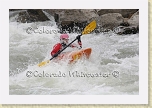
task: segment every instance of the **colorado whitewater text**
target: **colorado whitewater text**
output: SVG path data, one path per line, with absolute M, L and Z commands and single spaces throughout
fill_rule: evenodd
M 114 71 L 110 73 L 105 73 L 101 72 L 97 73 L 92 73 L 80 72 L 76 71 L 72 72 L 70 71 L 66 73 L 64 73 L 60 71 L 56 73 L 48 73 L 44 71 L 40 72 L 36 71 L 28 71 L 27 70 L 26 75 L 28 78 L 35 77 L 40 77 L 40 78 L 44 77 L 42 78 L 46 77 L 55 78 L 64 77 L 62 78 L 67 77 L 71 77 L 78 78 L 76 77 L 83 78 L 94 78 L 101 77 L 106 78 L 111 76 L 116 78 L 119 77 L 119 72 L 118 71 Z

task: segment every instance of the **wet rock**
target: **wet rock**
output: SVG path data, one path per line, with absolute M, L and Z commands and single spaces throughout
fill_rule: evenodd
M 9 11 L 15 11 L 24 10 L 26 9 L 9 9 Z
M 43 12 L 41 9 L 28 9 L 28 10 L 24 12 L 20 12 L 18 17 L 17 20 L 19 22 L 24 23 L 28 23 L 42 21 L 48 21 L 49 19 Z
M 113 30 L 115 33 L 120 35 L 125 34 L 135 34 L 139 32 L 139 28 L 135 26 L 123 27 L 125 26 L 119 26 Z
M 120 23 L 120 26 L 124 26 L 127 27 L 131 25 L 128 23 L 128 19 L 130 18 L 124 18 L 122 23 Z
M 117 29 L 116 31 L 118 31 L 116 33 L 120 34 L 124 34 L 137 33 L 139 30 L 139 13 L 138 9 L 46 9 L 42 11 L 41 9 L 30 9 L 24 12 L 20 12 L 17 21 L 20 22 L 25 23 L 41 21 L 46 21 L 50 19 L 42 12 L 44 11 L 53 16 L 57 25 L 59 28 L 61 33 L 70 32 L 68 33 L 75 32 L 81 33 L 88 23 L 89 23 L 93 20 L 96 20 L 97 22 L 97 28 L 95 29 L 95 33 L 106 32 Z M 9 10 L 12 11 L 14 10 Z
M 115 33 L 120 34 L 134 34 L 139 33 L 139 11 L 138 11 L 132 15 L 131 18 L 127 19 L 129 18 L 125 19 L 126 25 L 122 24 L 120 24 L 121 26 L 116 27 L 114 31 Z
M 13 17 L 17 15 L 21 12 L 26 12 L 26 10 L 19 10 L 15 9 L 17 10 L 11 10 L 9 13 L 9 18 Z
M 128 21 L 129 25 L 133 26 L 137 26 L 135 27 L 139 26 L 139 11 L 138 11 L 132 15 L 130 19 L 128 19 Z
M 96 12 L 96 10 L 92 9 L 55 9 L 51 10 L 44 10 L 54 16 L 55 20 L 56 21 L 58 26 L 59 26 L 61 32 L 78 32 L 78 33 L 82 32 L 83 28 L 86 26 L 87 22 L 89 22 L 95 18 L 99 16 Z
M 99 27 L 101 27 L 105 29 L 109 29 L 112 30 L 116 27 L 118 27 L 122 22 L 123 24 L 123 18 L 121 14 L 117 13 L 107 13 L 109 14 L 105 14 L 98 17 L 96 19 L 98 26 Z
M 63 21 L 69 21 L 78 22 L 82 22 L 90 20 L 90 19 L 98 17 L 100 15 L 98 15 L 96 10 L 94 9 L 51 9 L 47 10 L 43 10 L 45 11 L 52 15 L 53 16 L 58 16 L 58 19 L 55 19 L 59 22 L 57 23 L 61 23 Z
M 115 28 L 119 26 L 122 26 L 129 27 L 130 25 L 128 21 L 131 16 L 136 12 L 137 12 L 137 9 L 115 9 L 111 10 L 107 9 L 100 10 L 94 9 L 80 9 L 76 10 L 63 10 L 61 11 L 53 10 L 54 13 L 58 15 L 57 19 L 56 17 L 58 23 L 60 27 L 60 30 L 65 32 L 66 31 L 73 32 L 79 31 L 81 32 L 86 25 L 93 20 L 96 20 L 98 25 L 94 32 L 97 33 L 103 32 L 107 32 L 114 29 Z M 113 13 L 116 12 L 118 13 Z M 127 29 L 126 31 L 128 31 Z
M 123 34 L 135 34 L 139 32 L 137 27 L 135 26 L 132 26 L 124 28 L 124 30 Z
M 122 17 L 126 18 L 130 18 L 134 13 L 138 11 L 138 9 L 100 9 L 102 10 L 98 10 L 98 12 L 97 12 L 99 16 L 110 13 L 119 13 L 123 16 Z

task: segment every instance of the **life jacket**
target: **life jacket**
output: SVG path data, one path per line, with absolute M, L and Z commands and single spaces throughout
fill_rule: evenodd
M 53 50 L 51 52 L 51 56 L 52 56 L 61 50 L 68 45 L 65 44 L 63 43 L 58 43 L 53 46 Z M 73 47 L 71 48 L 78 47 L 76 45 L 72 44 L 68 47 Z
M 62 49 L 62 44 L 60 43 L 58 43 L 53 46 L 53 50 L 51 52 L 51 56 L 52 56 L 58 52 Z
M 52 56 L 61 50 L 65 47 L 67 46 L 67 45 L 63 43 L 61 44 L 62 43 L 58 43 L 53 46 L 53 50 L 51 52 L 51 56 Z

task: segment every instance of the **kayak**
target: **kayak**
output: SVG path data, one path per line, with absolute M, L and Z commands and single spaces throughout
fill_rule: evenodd
M 59 60 L 65 59 L 66 61 L 68 58 L 69 62 L 70 63 L 71 63 L 78 60 L 79 59 L 81 59 L 83 57 L 87 58 L 88 60 L 91 54 L 92 50 L 91 48 L 85 48 L 87 49 L 82 49 L 77 51 L 67 52 L 61 54 L 56 58 Z
M 83 49 L 76 51 L 62 53 L 59 55 L 57 56 L 59 57 L 57 57 L 52 61 L 57 62 L 61 60 L 68 60 L 69 62 L 67 63 L 71 63 L 77 61 L 77 60 L 82 58 L 83 57 L 87 58 L 88 60 L 91 54 L 92 50 L 91 48 L 85 48 L 87 49 Z M 50 60 L 46 60 L 48 61 L 44 61 L 38 64 L 39 67 L 43 66 L 50 62 Z

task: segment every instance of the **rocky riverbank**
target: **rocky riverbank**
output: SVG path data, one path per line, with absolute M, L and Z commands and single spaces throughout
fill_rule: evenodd
M 18 15 L 19 16 L 15 19 L 19 22 L 24 23 L 28 23 L 42 21 L 46 21 L 50 20 L 45 14 L 44 12 L 46 12 L 54 17 L 56 23 L 60 29 L 60 31 L 61 33 L 66 32 L 81 32 L 83 29 L 90 21 L 95 20 L 96 20 L 97 24 L 97 27 L 95 31 L 97 33 L 110 31 L 111 30 L 118 34 L 134 34 L 139 32 L 139 10 L 137 9 L 43 9 L 27 9 L 27 10 L 19 12 Z M 14 9 L 10 9 L 10 11 L 17 11 Z

